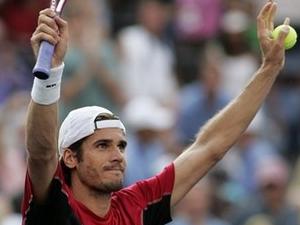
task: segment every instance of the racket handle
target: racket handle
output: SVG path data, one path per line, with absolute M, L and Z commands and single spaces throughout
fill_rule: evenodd
M 51 66 L 52 58 L 54 52 L 54 48 L 55 46 L 46 41 L 42 41 L 41 44 L 38 55 L 37 60 L 32 72 L 34 76 L 40 79 L 45 80 L 49 78 Z

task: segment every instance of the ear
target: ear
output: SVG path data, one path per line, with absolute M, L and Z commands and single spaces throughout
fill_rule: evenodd
M 77 156 L 76 158 L 76 153 L 75 153 L 70 149 L 65 149 L 63 153 L 63 159 L 64 163 L 67 167 L 71 169 L 74 168 L 75 168 L 78 163 Z

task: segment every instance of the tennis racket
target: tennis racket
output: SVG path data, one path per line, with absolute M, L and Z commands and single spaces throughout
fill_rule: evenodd
M 55 46 L 52 44 L 46 41 L 42 41 L 40 47 L 36 63 L 33 69 L 33 75 L 38 78 L 41 79 L 45 80 L 49 78 L 50 71 L 51 67 L 52 56 L 53 56 Z M 57 0 L 51 0 L 51 3 L 50 8 L 54 11 L 55 11 L 57 15 L 61 15 L 63 8 L 65 4 L 66 0 L 60 0 L 57 4 Z

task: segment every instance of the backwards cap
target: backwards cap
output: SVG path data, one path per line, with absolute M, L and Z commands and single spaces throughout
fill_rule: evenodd
M 100 114 L 108 114 L 113 115 L 112 112 L 104 108 L 96 106 L 87 106 L 71 111 L 67 116 L 63 122 L 60 128 L 59 133 L 58 144 L 59 154 L 62 155 L 64 150 L 69 147 L 76 142 L 94 133 L 96 129 L 109 128 L 121 128 L 125 133 L 125 128 L 123 124 L 120 120 L 116 119 L 95 121 L 96 117 Z

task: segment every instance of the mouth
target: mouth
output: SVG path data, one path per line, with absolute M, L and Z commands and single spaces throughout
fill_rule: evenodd
M 122 173 L 123 174 L 124 173 L 124 169 L 119 167 L 112 167 L 110 168 L 104 168 L 105 171 L 111 172 Z
M 112 170 L 108 170 L 104 171 L 106 172 L 108 176 L 112 177 L 121 178 L 123 179 L 124 173 L 123 174 L 122 170 L 116 169 L 110 169 Z
M 123 171 L 119 169 L 110 169 L 105 171 L 114 172 L 118 172 L 123 173 Z

